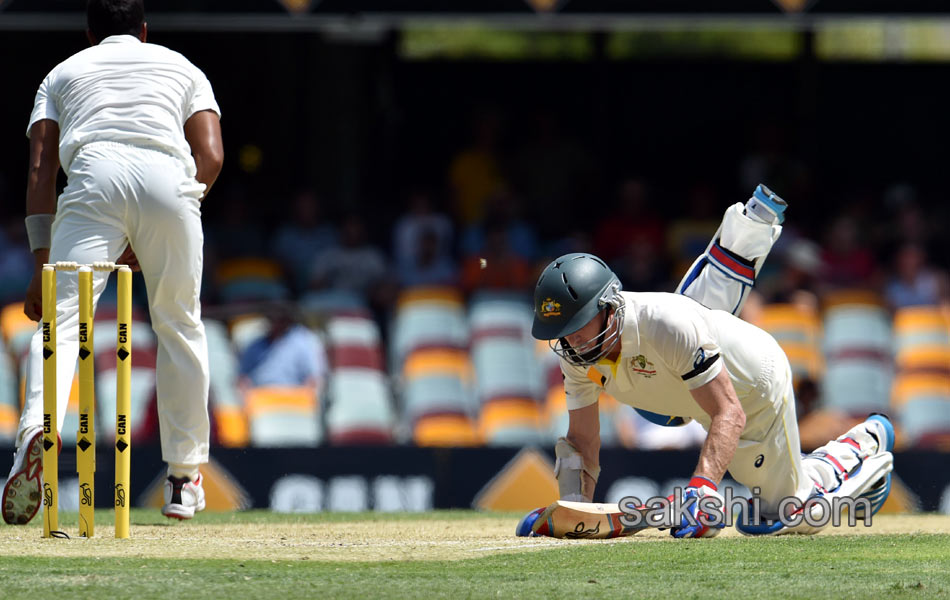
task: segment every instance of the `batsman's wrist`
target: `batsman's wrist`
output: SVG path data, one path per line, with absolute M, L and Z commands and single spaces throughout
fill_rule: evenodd
M 704 486 L 713 489 L 714 491 L 718 491 L 717 485 L 711 480 L 705 477 L 701 476 L 693 476 L 689 482 L 688 487 L 699 488 Z

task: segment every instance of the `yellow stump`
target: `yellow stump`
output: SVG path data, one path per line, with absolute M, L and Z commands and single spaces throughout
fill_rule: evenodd
M 44 431 L 43 474 L 43 494 L 44 522 L 43 537 L 51 537 L 51 532 L 59 531 L 58 518 L 58 438 L 56 370 L 56 270 L 51 266 L 44 266 L 42 273 L 42 315 L 44 368 L 43 373 Z
M 117 281 L 118 285 L 117 314 L 117 403 L 115 455 L 115 538 L 129 538 L 129 528 L 130 448 L 130 411 L 131 347 L 130 343 L 131 329 L 131 291 L 132 271 L 124 266 L 118 269 Z
M 92 537 L 94 533 L 94 490 L 95 456 L 96 450 L 94 380 L 93 295 L 93 271 L 88 267 L 82 267 L 78 274 L 79 312 L 79 427 L 77 431 L 77 471 L 79 479 L 79 535 L 85 537 Z

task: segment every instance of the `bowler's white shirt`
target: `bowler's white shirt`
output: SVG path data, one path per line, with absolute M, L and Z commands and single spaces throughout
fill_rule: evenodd
M 621 338 L 621 354 L 616 362 L 603 360 L 593 367 L 581 367 L 561 358 L 568 408 L 572 410 L 594 404 L 603 390 L 620 402 L 660 414 L 693 418 L 708 429 L 711 418 L 696 402 L 689 391 L 711 382 L 725 367 L 748 419 L 742 439 L 754 439 L 763 435 L 774 419 L 782 399 L 774 394 L 775 390 L 783 390 L 787 379 L 787 360 L 777 342 L 766 332 L 724 311 L 708 309 L 687 296 L 669 293 L 640 293 L 622 292 L 625 302 L 624 327 Z
M 182 160 L 191 176 L 195 175 L 195 166 L 183 129 L 185 121 L 198 111 L 211 110 L 221 115 L 210 84 L 204 74 L 182 55 L 159 45 L 143 43 L 132 35 L 114 35 L 106 38 L 97 45 L 78 52 L 55 67 L 42 82 L 37 92 L 27 132 L 37 121 L 48 119 L 58 122 L 60 130 L 59 160 L 67 175 L 74 156 L 87 143 L 101 141 L 110 141 L 163 151 Z

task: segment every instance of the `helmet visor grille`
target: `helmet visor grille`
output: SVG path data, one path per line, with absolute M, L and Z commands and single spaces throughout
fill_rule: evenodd
M 616 305 L 611 302 L 614 317 L 612 322 L 605 317 L 603 326 L 600 332 L 589 339 L 579 344 L 575 347 L 570 345 L 565 338 L 561 338 L 549 341 L 549 346 L 559 356 L 568 360 L 574 364 L 582 366 L 590 366 L 596 363 L 613 351 L 620 340 L 623 328 L 624 316 L 624 304 L 622 300 Z

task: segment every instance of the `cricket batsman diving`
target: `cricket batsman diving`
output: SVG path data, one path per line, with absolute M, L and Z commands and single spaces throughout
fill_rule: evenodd
M 864 498 L 854 516 L 863 519 L 880 509 L 889 494 L 895 429 L 885 415 L 875 415 L 808 455 L 801 454 L 790 365 L 783 351 L 768 333 L 734 316 L 740 311 L 760 267 L 780 233 L 787 203 L 763 186 L 758 186 L 749 202 L 728 207 L 718 233 L 673 293 L 641 293 L 621 291 L 621 282 L 599 257 L 580 253 L 564 255 L 548 265 L 541 274 L 534 293 L 533 337 L 548 341 L 559 356 L 569 411 L 569 432 L 556 443 L 556 475 L 562 501 L 591 502 L 600 470 L 598 398 L 602 390 L 649 416 L 670 415 L 698 421 L 708 433 L 694 471 L 680 498 L 693 518 L 672 519 L 671 532 L 675 538 L 714 537 L 724 525 L 700 514 L 700 498 L 722 498 L 717 488 L 727 469 L 734 479 L 751 489 L 759 488 L 760 518 L 735 524 L 744 534 L 815 533 L 823 527 L 807 523 L 800 511 L 809 510 L 812 523 L 820 520 L 824 504 L 813 499 Z M 544 508 L 528 514 L 519 526 L 519 536 L 537 532 Z M 782 499 L 798 499 L 797 505 Z
M 120 262 L 142 271 L 147 289 L 152 327 L 157 337 L 156 382 L 162 454 L 168 465 L 163 515 L 186 520 L 206 506 L 199 466 L 208 461 L 210 430 L 208 412 L 209 369 L 206 337 L 201 317 L 199 297 L 203 256 L 203 239 L 200 204 L 221 171 L 223 156 L 218 106 L 207 77 L 181 54 L 146 41 L 143 0 L 89 0 L 87 8 L 89 46 L 57 65 L 40 84 L 29 123 L 30 157 L 26 204 L 26 228 L 36 268 L 25 298 L 25 313 L 34 320 L 41 319 L 41 265 L 52 262 Z M 36 514 L 42 498 L 43 360 L 42 332 L 38 329 L 31 342 L 26 377 L 25 404 L 18 427 L 17 451 L 0 503 L 3 519 L 10 524 L 25 524 Z M 76 277 L 57 276 L 57 372 L 58 426 L 62 427 L 78 355 L 78 285 Z M 105 288 L 108 274 L 96 271 L 93 277 L 94 305 Z M 56 179 L 61 165 L 67 176 L 67 186 L 56 198 Z

